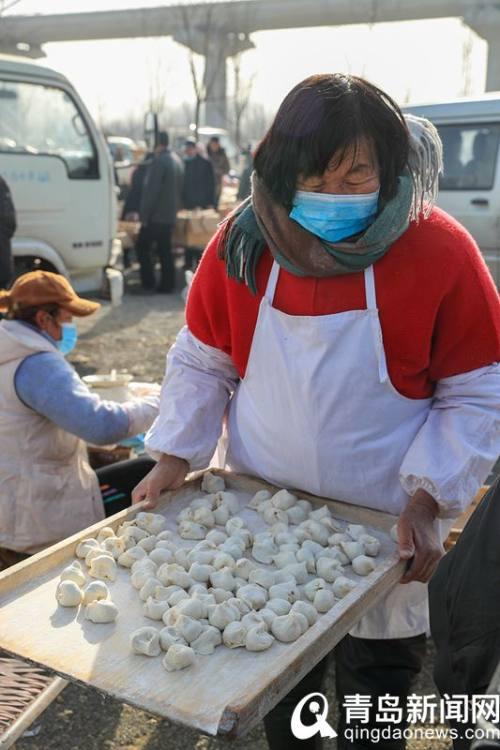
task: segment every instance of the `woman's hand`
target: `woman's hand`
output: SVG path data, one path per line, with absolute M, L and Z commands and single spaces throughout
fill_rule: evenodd
M 443 547 L 434 523 L 435 518 L 437 517 L 439 508 L 433 497 L 423 489 L 417 491 L 401 514 L 397 526 L 400 558 L 411 561 L 405 574 L 401 579 L 401 583 L 408 583 L 412 581 L 428 582 L 444 552 Z
M 146 501 L 145 508 L 155 508 L 161 493 L 166 490 L 176 489 L 181 486 L 189 470 L 189 463 L 185 460 L 172 455 L 163 454 L 158 462 L 154 467 L 141 481 L 134 489 L 132 493 L 132 503 L 135 504 L 144 500 Z

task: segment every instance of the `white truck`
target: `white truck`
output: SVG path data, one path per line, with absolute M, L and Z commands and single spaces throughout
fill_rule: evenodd
M 0 56 L 0 173 L 11 189 L 17 214 L 18 228 L 12 243 L 15 266 L 18 273 L 36 268 L 55 271 L 68 277 L 78 292 L 101 289 L 106 279 L 121 282 L 118 272 L 109 271 L 120 254 L 121 245 L 117 237 L 117 203 L 112 163 L 107 145 L 73 86 L 64 76 L 50 69 L 15 58 Z M 111 288 L 119 296 L 121 283 L 112 283 Z
M 478 97 L 418 106 L 407 105 L 403 111 L 428 118 L 437 127 L 443 142 L 444 164 L 444 173 L 441 179 L 438 204 L 466 227 L 477 241 L 498 288 L 500 287 L 500 91 Z

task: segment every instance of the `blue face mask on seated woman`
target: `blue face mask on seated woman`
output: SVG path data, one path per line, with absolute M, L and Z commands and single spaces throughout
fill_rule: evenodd
M 78 332 L 75 323 L 61 323 L 62 334 L 62 338 L 56 341 L 56 345 L 58 349 L 63 355 L 67 355 L 75 348 L 78 337 Z
M 288 215 L 305 229 L 326 242 L 335 243 L 364 231 L 377 217 L 379 190 L 371 193 L 359 194 L 334 194 L 299 191 L 295 193 L 292 212 Z

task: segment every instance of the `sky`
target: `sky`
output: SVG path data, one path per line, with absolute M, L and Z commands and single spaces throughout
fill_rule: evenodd
M 250 36 L 256 47 L 242 55 L 242 81 L 251 82 L 251 102 L 262 105 L 270 115 L 275 111 L 288 90 L 305 77 L 313 73 L 341 71 L 364 76 L 385 90 L 401 104 L 431 102 L 484 91 L 486 72 L 487 44 L 458 19 L 440 19 L 400 23 L 299 29 L 257 32 Z M 194 102 L 187 50 L 169 38 L 56 43 L 44 46 L 48 57 L 39 61 L 65 74 L 75 86 L 93 115 L 102 125 L 106 120 L 141 115 L 147 110 L 151 90 L 163 89 L 167 103 Z M 154 0 L 20 0 L 7 14 L 63 13 L 167 5 Z M 231 88 L 232 72 L 228 65 L 228 81 Z

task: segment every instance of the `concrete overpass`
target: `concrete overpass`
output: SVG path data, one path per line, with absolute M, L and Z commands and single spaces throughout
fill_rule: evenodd
M 50 42 L 126 38 L 168 36 L 205 57 L 205 85 L 208 93 L 205 118 L 210 125 L 226 125 L 226 59 L 254 46 L 249 35 L 255 31 L 293 28 L 403 21 L 449 17 L 460 17 L 488 43 L 489 48 L 486 90 L 500 90 L 500 0 L 354 0 L 224 0 L 212 2 L 181 3 L 159 7 L 136 9 L 50 15 L 21 16 L 11 15 L 0 18 L 0 52 L 43 57 L 43 45 Z

